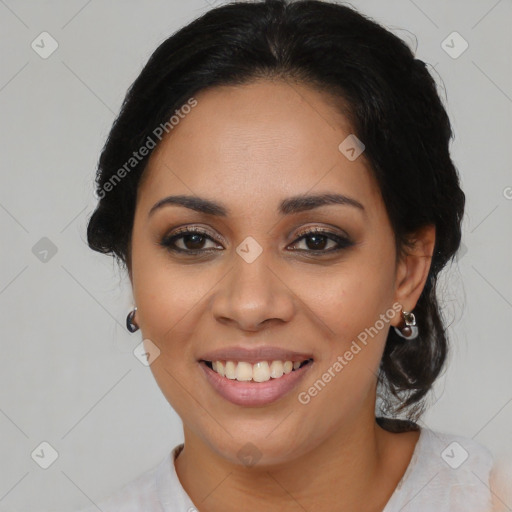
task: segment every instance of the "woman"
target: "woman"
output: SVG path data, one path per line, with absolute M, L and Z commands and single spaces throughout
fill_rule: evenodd
M 113 254 L 128 272 L 136 306 L 127 317 L 128 330 L 141 333 L 146 359 L 164 396 L 183 420 L 184 442 L 154 468 L 96 505 L 103 511 L 323 510 L 328 511 L 482 511 L 492 506 L 489 482 L 492 459 L 489 450 L 471 440 L 418 426 L 428 392 L 444 367 L 448 339 L 436 295 L 436 277 L 459 249 L 465 198 L 449 152 L 451 126 L 428 70 L 399 38 L 349 7 L 318 1 L 268 1 L 230 4 L 211 10 L 160 44 L 130 89 L 102 152 L 97 177 L 98 205 L 88 224 L 88 243 L 93 250 Z

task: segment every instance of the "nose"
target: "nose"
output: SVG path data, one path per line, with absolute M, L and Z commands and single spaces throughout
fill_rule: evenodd
M 274 323 L 278 324 L 288 322 L 292 319 L 295 312 L 296 299 L 293 292 L 287 285 L 281 271 L 270 264 L 267 258 L 262 254 L 254 261 L 249 263 L 240 257 L 236 256 L 233 267 L 221 281 L 213 298 L 212 305 L 213 316 L 218 322 L 228 325 L 236 325 L 238 329 L 246 331 L 258 331 Z

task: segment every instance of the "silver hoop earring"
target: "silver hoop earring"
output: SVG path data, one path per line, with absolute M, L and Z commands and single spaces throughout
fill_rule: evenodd
M 411 340 L 417 338 L 419 332 L 416 323 L 415 315 L 412 312 L 408 312 L 402 309 L 402 320 L 403 318 L 402 326 L 398 328 L 394 327 L 395 330 L 398 335 L 407 340 Z
M 135 314 L 137 310 L 137 306 L 131 311 L 128 313 L 126 320 L 126 326 L 129 332 L 132 333 L 136 332 L 139 328 L 135 323 L 134 320 Z

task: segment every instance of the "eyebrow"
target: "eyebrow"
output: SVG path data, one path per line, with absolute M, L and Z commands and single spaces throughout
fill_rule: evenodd
M 359 201 L 346 195 L 325 193 L 326 194 L 308 195 L 300 195 L 288 198 L 280 202 L 278 211 L 282 215 L 289 215 L 314 209 L 323 206 L 335 204 L 350 206 L 358 209 L 364 212 L 365 208 Z M 158 201 L 149 211 L 148 217 L 152 215 L 155 211 L 169 205 L 178 205 L 204 214 L 225 217 L 229 215 L 229 209 L 220 203 L 196 196 L 178 195 L 172 195 L 164 198 Z

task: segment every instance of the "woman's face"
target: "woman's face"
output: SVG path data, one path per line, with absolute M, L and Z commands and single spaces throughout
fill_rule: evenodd
M 153 152 L 139 189 L 132 239 L 131 275 L 139 325 L 148 350 L 160 349 L 150 367 L 162 392 L 180 416 L 187 432 L 218 454 L 239 464 L 245 451 L 256 451 L 262 463 L 280 463 L 313 449 L 341 430 L 348 432 L 374 418 L 376 377 L 388 330 L 399 323 L 399 281 L 403 276 L 395 263 L 394 237 L 378 188 L 366 166 L 365 158 L 338 148 L 352 130 L 323 94 L 304 86 L 280 82 L 259 81 L 248 85 L 204 90 L 195 97 L 197 102 Z M 169 201 L 152 211 L 153 206 L 168 196 L 190 197 L 189 207 Z M 344 201 L 322 202 L 307 198 L 328 195 L 350 198 Z M 287 361 L 300 362 L 313 360 L 291 373 Z M 216 373 L 204 361 L 221 360 Z M 216 204 L 198 212 L 200 200 Z M 220 375 L 224 373 L 253 381 L 245 381 Z

